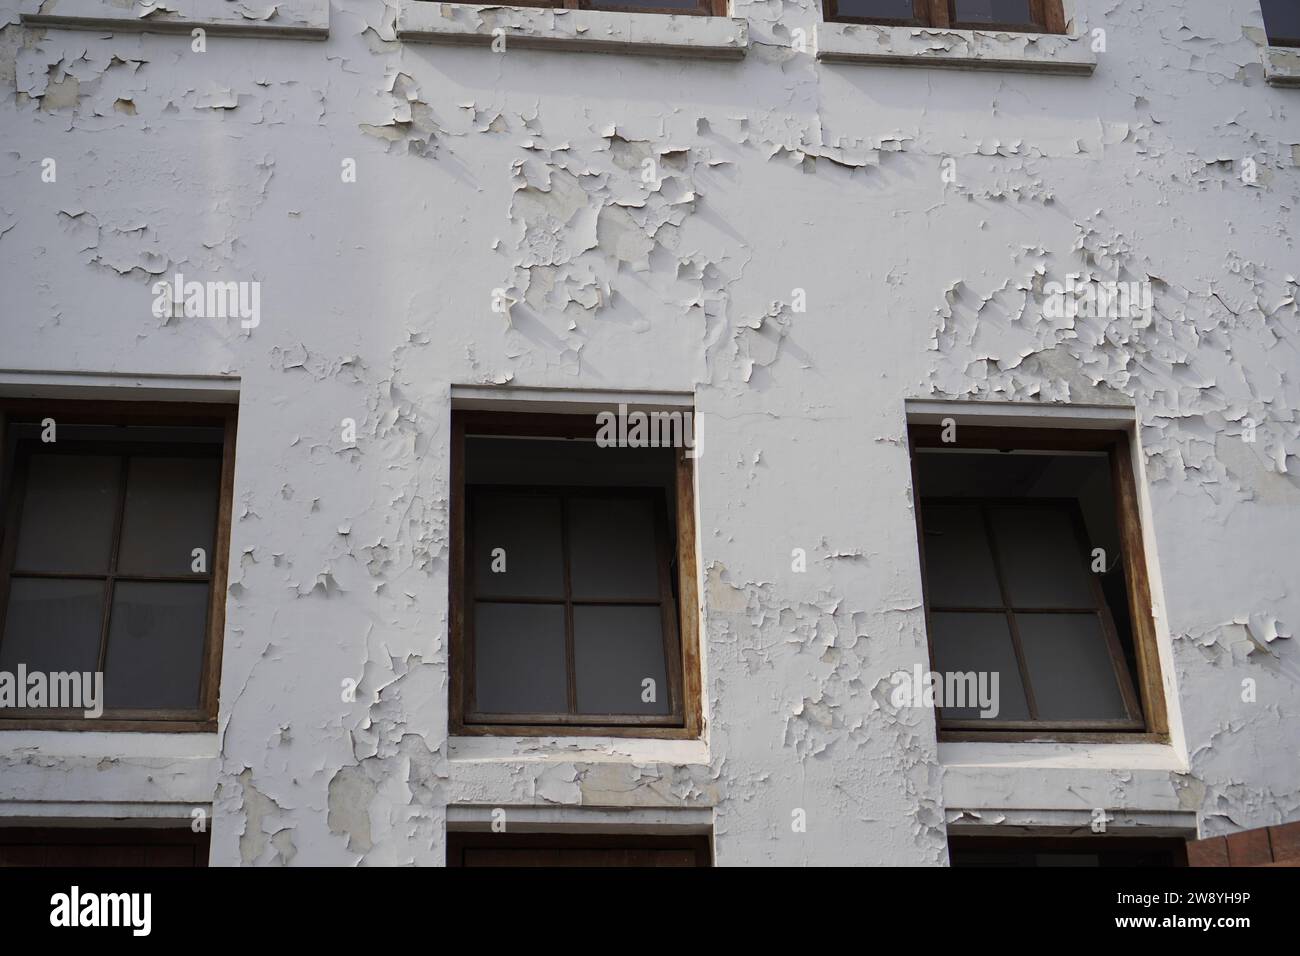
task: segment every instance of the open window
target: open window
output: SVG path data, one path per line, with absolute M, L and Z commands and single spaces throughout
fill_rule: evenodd
M 950 418 L 946 425 L 912 425 L 910 432 L 931 666 L 947 693 L 935 701 L 945 739 L 989 739 L 992 731 L 1014 739 L 1036 736 L 1166 734 L 1167 728 L 1128 433 L 1096 430 L 1049 430 L 959 425 Z M 994 707 L 961 692 L 977 686 L 997 690 Z
M 1062 0 L 825 0 L 825 20 L 832 21 L 897 26 L 933 27 L 947 29 L 1000 30 L 1020 32 L 1065 34 L 1066 26 Z
M 1300 47 L 1300 2 L 1296 0 L 1260 0 L 1269 44 L 1275 46 Z
M 1 404 L 3 531 L 0 547 L 0 671 L 26 686 L 0 712 L 0 728 L 127 730 L 212 730 L 215 724 L 224 605 L 235 424 L 234 409 L 223 406 L 141 406 L 134 403 L 60 403 L 17 401 Z M 102 675 L 102 716 L 87 719 L 86 708 L 95 674 Z M 67 707 L 69 691 L 81 701 Z
M 453 417 L 453 546 L 451 583 L 452 733 L 485 734 L 595 734 L 661 737 L 697 737 L 700 730 L 700 686 L 695 571 L 692 462 L 685 447 L 609 447 L 597 442 L 599 427 L 595 415 L 572 416 L 458 412 Z

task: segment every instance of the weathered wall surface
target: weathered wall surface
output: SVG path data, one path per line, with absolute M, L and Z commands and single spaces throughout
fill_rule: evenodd
M 1300 567 L 1300 318 L 1296 306 L 1300 179 L 1300 91 L 1265 84 L 1257 0 L 1080 0 L 1077 20 L 1107 33 L 1091 77 L 823 63 L 791 44 L 821 19 L 815 2 L 736 2 L 750 32 L 744 59 L 719 61 L 397 41 L 394 7 L 375 0 L 335 3 L 326 39 L 210 35 L 200 54 L 188 36 L 24 26 L 13 0 L 0 11 L 0 367 L 11 370 L 238 377 L 241 413 L 214 809 L 213 861 L 222 864 L 440 864 L 447 806 L 712 808 L 719 863 L 942 863 L 945 821 L 1084 823 L 1095 806 L 1121 814 L 1191 814 L 1205 834 L 1300 819 Z M 447 734 L 448 443 L 451 384 L 695 392 L 705 448 L 697 470 L 708 730 L 705 742 L 449 741 Z M 1175 740 L 1168 748 L 938 746 L 932 714 L 890 706 L 887 675 L 926 657 L 903 407 L 913 397 L 1136 406 Z M 83 760 L 44 755 L 31 734 L 0 744 L 0 800 L 107 798 Z M 1042 284 L 1077 273 L 1155 283 L 1155 321 L 1043 318 Z M 151 285 L 180 271 L 188 278 L 261 282 L 261 321 L 153 317 Z M 116 763 L 115 801 L 132 798 L 119 776 L 134 759 L 143 802 L 168 762 L 135 757 Z M 194 770 L 185 772 L 165 799 L 192 800 Z M 361 681 L 355 704 L 340 700 L 343 679 Z M 808 550 L 808 572 L 791 573 L 794 547 Z M 356 443 L 341 440 L 342 419 L 358 421 Z M 513 303 L 507 316 L 492 310 L 495 289 Z M 1257 701 L 1242 701 L 1242 678 L 1257 681 Z M 807 833 L 791 832 L 793 810 L 806 811 Z M 1258 422 L 1258 441 L 1242 441 L 1244 419 Z

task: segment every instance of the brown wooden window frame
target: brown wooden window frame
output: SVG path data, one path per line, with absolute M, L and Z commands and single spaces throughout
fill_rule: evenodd
M 622 13 L 641 13 L 698 16 L 728 16 L 729 0 L 696 0 L 696 6 L 679 8 L 667 7 L 640 7 L 612 4 L 604 4 L 596 0 L 511 0 L 509 6 L 555 9 L 586 10 Z
M 225 613 L 237 414 L 236 406 L 224 404 L 127 401 L 96 402 L 81 400 L 0 399 L 0 501 L 4 507 L 0 526 L 0 641 L 4 624 L 14 564 L 22 490 L 18 459 L 25 456 L 21 451 L 11 458 L 8 452 L 8 427 L 19 424 L 39 424 L 45 417 L 54 419 L 58 427 L 84 425 L 215 427 L 223 429 L 220 445 L 213 443 L 220 458 L 220 483 L 213 551 L 207 575 L 161 576 L 118 574 L 113 564 L 105 574 L 43 574 L 39 576 L 104 579 L 105 583 L 105 608 L 102 613 L 99 670 L 103 669 L 108 624 L 116 580 L 171 580 L 209 584 L 198 708 L 105 709 L 100 718 L 86 718 L 80 710 L 48 709 L 0 709 L 0 730 L 22 730 L 214 732 L 216 727 Z M 130 441 L 97 443 L 73 440 L 80 449 L 90 444 L 119 454 L 134 447 Z M 115 528 L 112 559 L 115 563 L 120 527 Z M 123 503 L 118 500 L 116 525 L 120 526 Z M 125 496 L 126 481 L 120 482 L 119 496 Z M 167 446 L 159 445 L 150 450 L 163 451 Z
M 824 0 L 824 17 L 825 21 L 891 26 L 1055 34 L 1066 34 L 1067 26 L 1063 0 L 1029 0 L 1031 23 L 989 23 L 959 20 L 956 10 L 957 0 L 913 0 L 913 14 L 911 18 L 860 17 L 839 14 L 837 0 Z
M 921 498 L 915 451 L 928 448 L 1000 451 L 1018 450 L 1103 452 L 1108 456 L 1113 502 L 1123 564 L 1137 674 L 1132 676 L 1120 650 L 1111 615 L 1103 598 L 1098 608 L 1111 659 L 1117 670 L 1120 691 L 1131 717 L 1120 726 L 1097 720 L 1014 722 L 991 720 L 943 721 L 936 711 L 940 741 L 1001 741 L 1052 740 L 1067 742 L 1168 742 L 1169 732 L 1148 571 L 1131 450 L 1132 435 L 1129 431 L 1078 428 L 996 427 L 958 423 L 955 442 L 944 442 L 939 424 L 909 425 L 915 515 L 921 566 L 928 653 L 932 672 L 937 670 L 930 626 L 930 612 L 952 609 L 931 606 L 927 576 L 922 502 L 977 504 L 1005 499 L 963 498 Z M 1027 699 L 1031 693 L 1012 620 L 1012 640 L 1021 668 Z M 1010 499 L 1028 506 L 1062 500 L 1045 498 Z M 1077 515 L 1075 527 L 1085 557 L 1090 552 Z M 1000 569 L 997 578 L 1003 588 L 1002 608 L 980 608 L 1010 613 Z M 1099 598 L 1100 584 L 1092 574 L 1094 592 Z
M 1271 0 L 1261 0 L 1261 14 L 1265 20 L 1266 37 L 1269 45 L 1279 47 L 1300 47 L 1300 36 L 1292 37 L 1272 36 L 1267 30 L 1267 14 L 1264 8 Z
M 697 739 L 702 732 L 702 717 L 694 506 L 694 462 L 685 449 L 673 449 L 676 476 L 673 500 L 662 504 L 675 510 L 675 541 L 668 540 L 666 511 L 657 519 L 660 577 L 660 606 L 664 611 L 665 662 L 672 704 L 669 715 L 596 715 L 576 713 L 572 615 L 567 610 L 574 605 L 612 603 L 571 597 L 566 580 L 566 662 L 569 712 L 564 714 L 485 714 L 474 711 L 473 692 L 475 682 L 472 615 L 466 612 L 474 603 L 469 500 L 471 494 L 506 492 L 510 494 L 579 495 L 598 498 L 629 494 L 655 494 L 655 489 L 595 485 L 578 487 L 542 485 L 467 486 L 465 480 L 465 449 L 467 437 L 595 438 L 598 430 L 595 415 L 453 410 L 451 460 L 451 545 L 449 659 L 451 673 L 450 730 L 453 735 L 514 736 L 612 736 L 669 739 Z M 675 601 L 666 574 L 670 547 L 675 550 L 677 572 Z

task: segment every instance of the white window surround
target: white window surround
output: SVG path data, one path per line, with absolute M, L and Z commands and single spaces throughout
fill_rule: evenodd
M 1139 766 L 1146 760 L 1154 760 L 1159 766 L 1171 760 L 1180 765 L 1186 763 L 1186 745 L 1181 716 L 1181 703 L 1174 681 L 1173 647 L 1163 596 L 1165 590 L 1160 570 L 1150 495 L 1140 437 L 1141 425 L 1137 409 L 1131 405 L 1057 404 L 995 400 L 913 398 L 904 401 L 905 417 L 909 424 L 939 424 L 949 417 L 961 424 L 1011 428 L 1022 427 L 1119 430 L 1129 432 L 1131 454 L 1156 636 L 1159 671 L 1164 690 L 1169 742 L 1160 744 L 1065 744 L 1055 741 L 1016 743 L 941 743 L 941 761 L 946 763 L 959 755 L 964 763 L 977 763 L 1046 758 L 1049 765 L 1063 757 L 1059 765 L 1068 769 L 1079 756 L 1088 761 L 1121 759 L 1136 755 Z
M 52 818 L 96 820 L 189 821 L 196 807 L 209 812 L 216 788 L 216 772 L 219 759 L 217 733 L 139 733 L 0 730 L 0 775 L 6 783 L 0 798 L 0 819 L 9 825 Z
M 658 55 L 677 55 L 699 59 L 740 59 L 748 48 L 748 22 L 745 18 L 449 3 L 432 0 L 398 0 L 397 35 L 401 40 L 489 45 L 497 30 L 504 31 L 507 51 L 512 47 Z
M 124 5 L 113 0 L 22 0 L 21 15 L 25 24 L 54 26 L 71 29 L 188 33 L 197 26 L 214 35 L 268 36 L 319 39 L 327 37 L 329 30 L 329 0 L 155 0 L 150 4 L 138 0 Z
M 950 836 L 1003 837 L 1055 837 L 1092 836 L 1094 821 L 1093 810 L 1076 809 L 1060 810 L 1026 810 L 991 808 L 967 809 L 949 807 L 946 811 L 947 831 Z M 1133 810 L 1098 808 L 1107 810 L 1105 836 L 1120 840 L 1129 837 L 1156 837 L 1195 838 L 1197 834 L 1197 819 L 1195 810 Z
M 1263 56 L 1266 81 L 1271 85 L 1282 87 L 1300 87 L 1300 48 L 1290 47 L 1269 46 L 1264 48 Z
M 1092 49 L 1092 40 L 1079 10 L 1082 0 L 1063 0 L 1068 32 L 1064 35 L 1035 33 L 870 25 L 821 21 L 817 24 L 816 45 L 818 59 L 825 62 L 897 65 L 1079 75 L 1091 75 L 1097 66 L 1098 56 Z

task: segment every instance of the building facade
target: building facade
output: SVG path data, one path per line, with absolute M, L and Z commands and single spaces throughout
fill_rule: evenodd
M 14 693 L 0 709 L 0 841 L 30 863 L 113 844 L 156 861 L 226 865 L 430 865 L 550 858 L 728 865 L 1034 863 L 1077 850 L 1092 860 L 1172 862 L 1177 843 L 1300 821 L 1300 479 L 1300 88 L 1300 14 L 1277 0 L 1190 0 L 1185 4 L 740 1 L 597 9 L 365 0 L 279 2 L 4 0 L 0 23 L 0 270 L 0 395 L 5 415 L 1 665 Z M 30 674 L 87 674 L 80 701 L 36 697 Z

